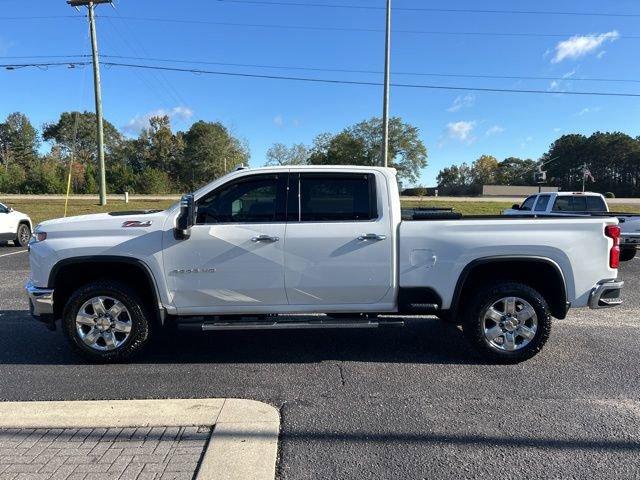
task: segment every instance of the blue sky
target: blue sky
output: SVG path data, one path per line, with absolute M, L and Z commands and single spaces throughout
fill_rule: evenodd
M 469 87 L 640 93 L 639 83 L 580 81 L 576 78 L 640 79 L 638 56 L 640 37 L 639 17 L 423 12 L 396 10 L 393 17 L 392 82 Z M 384 10 L 327 8 L 246 4 L 208 0 L 115 0 L 116 9 L 99 6 L 98 35 L 102 54 L 258 65 L 383 71 Z M 175 129 L 184 129 L 195 120 L 220 120 L 250 145 L 253 166 L 263 165 L 266 151 L 274 142 L 310 144 L 318 132 L 337 132 L 343 127 L 381 114 L 382 87 L 372 86 L 332 85 L 169 72 L 160 73 L 114 67 L 102 69 L 105 118 L 132 136 L 152 113 L 169 113 Z M 438 170 L 454 163 L 471 162 L 482 154 L 538 158 L 560 134 L 618 130 L 640 136 L 640 98 L 520 94 L 393 88 L 390 112 L 419 127 L 429 153 L 429 166 L 422 172 L 421 183 L 433 186 Z M 79 18 L 9 20 L 5 17 L 75 15 L 64 0 L 0 0 L 0 64 L 47 60 L 7 58 L 17 56 L 89 54 L 86 20 Z M 13 111 L 24 111 L 37 126 L 56 119 L 61 111 L 81 108 L 93 110 L 91 69 L 60 67 L 47 69 L 0 70 L 0 119 Z M 586 12 L 640 13 L 637 0 L 594 1 L 420 0 L 394 0 L 394 8 L 516 9 Z M 195 64 L 179 64 L 221 71 L 380 82 L 382 74 L 315 71 Z M 321 30 L 139 20 L 125 17 L 206 21 L 224 23 L 370 29 L 377 31 Z M 403 73 L 420 73 L 558 77 L 556 81 L 417 76 Z M 560 34 L 556 36 L 522 37 L 409 33 L 415 31 Z M 296 0 L 300 3 L 384 6 L 384 0 Z M 125 60 L 134 63 L 160 64 L 158 62 Z

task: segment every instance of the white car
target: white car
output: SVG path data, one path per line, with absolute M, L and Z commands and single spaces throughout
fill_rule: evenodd
M 204 330 L 319 328 L 369 328 L 400 320 L 377 314 L 433 315 L 462 324 L 467 339 L 485 358 L 500 362 L 523 361 L 539 352 L 550 334 L 551 317 L 564 318 L 570 306 L 600 308 L 619 305 L 623 282 L 617 280 L 619 227 L 617 218 L 584 217 L 531 219 L 500 216 L 460 218 L 453 212 L 423 212 L 403 221 L 395 170 L 372 167 L 321 166 L 284 166 L 232 172 L 188 196 L 165 211 L 108 213 L 45 221 L 36 228 L 30 247 L 31 278 L 25 287 L 33 315 L 53 326 L 61 318 L 62 328 L 75 351 L 96 362 L 122 361 L 141 350 L 155 330 L 169 324 Z M 295 316 L 291 314 L 329 314 Z
M 571 215 L 595 215 L 604 214 L 617 217 L 621 228 L 620 245 L 621 250 L 620 257 L 621 261 L 629 261 L 635 257 L 638 245 L 640 245 L 640 215 L 610 212 L 609 208 L 603 195 L 592 192 L 546 192 L 528 196 L 521 205 L 516 204 L 510 209 L 503 211 L 504 215 L 548 216 Z
M 26 214 L 13 210 L 0 202 L 0 241 L 12 241 L 17 246 L 26 247 L 31 237 L 32 225 L 30 218 Z

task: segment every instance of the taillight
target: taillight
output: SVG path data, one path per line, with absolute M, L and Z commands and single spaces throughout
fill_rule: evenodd
M 620 260 L 620 235 L 621 231 L 619 226 L 615 225 L 609 225 L 605 227 L 605 235 L 613 240 L 613 245 L 610 251 L 610 267 L 615 269 L 619 268 Z

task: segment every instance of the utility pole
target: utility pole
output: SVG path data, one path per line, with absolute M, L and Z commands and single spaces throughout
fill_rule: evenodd
M 388 167 L 389 157 L 389 101 L 390 79 L 391 42 L 391 0 L 387 0 L 386 11 L 386 24 L 385 47 L 385 71 L 383 103 L 383 161 L 384 167 Z
M 91 38 L 92 48 L 93 65 L 95 100 L 95 106 L 97 121 L 97 153 L 99 165 L 100 203 L 103 206 L 107 204 L 106 191 L 105 165 L 104 150 L 104 134 L 102 105 L 101 86 L 99 62 L 97 39 L 95 24 L 95 5 L 106 3 L 112 4 L 112 0 L 68 0 L 67 3 L 76 8 L 83 6 L 87 6 Z
M 585 179 L 586 175 L 587 167 L 586 163 L 583 163 L 582 174 L 582 191 L 584 194 L 585 190 Z

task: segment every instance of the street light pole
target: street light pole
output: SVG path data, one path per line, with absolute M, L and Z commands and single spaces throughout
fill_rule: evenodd
M 95 24 L 95 5 L 103 3 L 112 3 L 112 0 L 68 0 L 68 4 L 74 7 L 85 6 L 88 8 L 88 15 L 92 47 L 93 68 L 95 99 L 95 106 L 97 121 L 97 152 L 99 167 L 99 187 L 100 205 L 107 205 L 106 190 L 105 165 L 104 148 L 104 133 L 100 74 L 98 48 Z
M 383 163 L 385 167 L 388 167 L 389 159 L 389 102 L 390 80 L 391 41 L 391 0 L 387 0 L 386 11 L 386 24 L 385 47 L 385 62 L 383 106 Z

